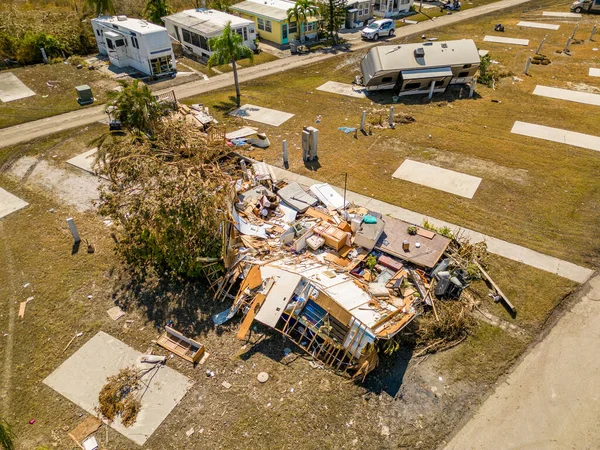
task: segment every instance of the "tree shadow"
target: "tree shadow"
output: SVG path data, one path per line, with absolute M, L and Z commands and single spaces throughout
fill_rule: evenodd
M 129 276 L 125 275 L 117 281 L 113 294 L 113 301 L 124 310 L 135 308 L 145 313 L 149 321 L 153 322 L 156 328 L 163 328 L 169 321 L 173 322 L 172 326 L 180 332 L 193 336 L 205 335 L 215 327 L 211 318 L 213 314 L 220 312 L 228 306 L 225 302 L 214 302 L 213 294 L 206 283 L 201 281 L 191 281 L 150 276 Z
M 378 367 L 368 374 L 362 386 L 371 392 L 376 394 L 387 393 L 390 397 L 395 398 L 398 394 L 402 385 L 403 380 L 414 351 L 414 346 L 410 345 L 403 345 L 400 349 L 391 355 L 379 355 L 380 359 Z
M 220 112 L 225 113 L 229 112 L 237 108 L 236 96 L 229 96 L 227 101 L 222 101 L 211 106 L 213 108 Z

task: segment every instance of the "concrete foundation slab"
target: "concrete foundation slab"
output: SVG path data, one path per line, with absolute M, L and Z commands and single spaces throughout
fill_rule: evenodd
M 552 12 L 544 11 L 541 15 L 547 17 L 568 18 L 581 18 L 582 14 L 573 13 L 567 12 Z
M 476 177 L 469 175 L 406 159 L 398 169 L 394 173 L 392 177 L 440 190 L 468 198 L 472 198 L 481 182 L 481 178 Z
M 68 163 L 74 166 L 92 174 L 95 174 L 93 167 L 96 158 L 97 148 L 92 149 L 74 157 L 66 161 Z
M 36 95 L 36 94 L 23 83 L 11 72 L 0 73 L 0 100 L 3 102 L 8 102 Z
M 543 86 L 539 85 L 535 87 L 533 94 L 535 95 L 547 97 L 592 105 L 596 106 L 600 106 L 600 95 L 586 92 L 574 91 L 565 89 Z
M 5 190 L 0 187 L 0 219 L 14 212 L 27 206 L 29 204 L 12 194 Z
M 596 77 L 600 77 L 600 68 L 589 68 L 589 72 L 588 75 L 591 76 Z
M 318 89 L 316 90 L 332 93 L 351 97 L 360 98 L 366 98 L 366 89 L 361 89 L 353 85 L 331 81 L 329 81 L 316 88 Z
M 248 104 L 246 104 L 230 113 L 230 115 L 273 126 L 279 126 L 295 115 L 271 109 Z
M 98 396 L 108 377 L 116 374 L 123 368 L 135 366 L 151 369 L 152 365 L 138 363 L 141 353 L 102 331 L 93 337 L 43 381 L 44 383 L 91 414 L 96 415 L 95 409 L 98 405 Z M 180 401 L 191 386 L 191 381 L 185 376 L 168 367 L 161 366 L 151 371 L 141 379 L 150 385 L 141 398 L 141 408 L 135 423 L 129 427 L 123 426 L 118 418 L 110 424 L 111 427 L 139 445 L 143 445 Z
M 517 25 L 518 26 L 529 28 L 547 29 L 550 30 L 558 30 L 560 27 L 560 25 L 551 24 L 534 22 L 522 21 L 521 21 L 517 23 Z
M 550 141 L 562 143 L 596 151 L 600 151 L 600 137 L 566 130 L 560 129 L 534 124 L 524 122 L 516 121 L 511 131 L 513 133 L 542 139 Z
M 529 39 L 524 39 L 512 38 L 497 36 L 488 36 L 486 35 L 483 40 L 485 42 L 490 42 L 508 44 L 525 46 L 529 46 Z

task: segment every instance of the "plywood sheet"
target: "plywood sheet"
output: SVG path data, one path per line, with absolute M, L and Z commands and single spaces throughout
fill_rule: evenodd
M 230 115 L 273 126 L 279 126 L 295 115 L 293 114 L 271 109 L 249 104 L 246 104 L 230 113 Z
M 534 90 L 533 94 L 540 96 L 586 104 L 597 106 L 600 106 L 600 95 L 586 92 L 575 91 L 571 90 L 552 87 L 537 85 Z
M 524 122 L 516 121 L 511 131 L 512 133 L 561 143 L 591 150 L 600 151 L 600 137 L 576 132 L 534 124 Z
M 398 169 L 394 173 L 392 177 L 440 190 L 464 197 L 468 198 L 472 198 L 477 190 L 482 178 L 480 178 L 431 165 L 418 162 L 406 159 Z
M 518 26 L 529 28 L 545 29 L 552 30 L 558 30 L 560 26 L 560 25 L 535 22 L 521 21 L 517 23 L 517 25 Z
M 385 224 L 384 232 L 376 244 L 375 249 L 410 262 L 423 267 L 430 268 L 434 267 L 445 251 L 451 240 L 436 233 L 431 239 L 418 235 L 409 235 L 408 229 L 412 224 L 385 215 L 382 219 Z M 409 241 L 409 252 L 403 250 L 402 245 L 404 241 Z M 415 247 L 417 243 L 421 244 L 419 248 Z
M 489 42 L 506 44 L 526 46 L 530 44 L 528 39 L 523 39 L 513 38 L 498 36 L 484 36 L 484 42 Z

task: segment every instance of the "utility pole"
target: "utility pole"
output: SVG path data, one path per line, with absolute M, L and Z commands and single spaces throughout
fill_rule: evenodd
M 345 175 L 344 188 L 344 194 L 343 205 L 344 215 L 343 213 L 344 220 L 347 220 L 346 207 L 346 201 L 347 183 L 347 177 L 348 175 L 346 171 Z

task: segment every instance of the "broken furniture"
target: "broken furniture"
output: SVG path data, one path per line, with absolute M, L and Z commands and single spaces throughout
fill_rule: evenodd
M 292 182 L 282 188 L 277 192 L 283 201 L 292 208 L 301 213 L 304 213 L 309 207 L 314 206 L 318 203 L 318 200 L 310 194 L 305 191 L 297 182 Z
M 355 234 L 354 240 L 354 244 L 362 247 L 369 251 L 373 249 L 375 245 L 384 231 L 385 222 L 383 222 L 381 214 L 373 212 L 369 212 L 368 216 L 374 217 L 376 219 L 375 223 L 368 223 L 363 217 L 363 220 Z
M 184 359 L 195 364 L 200 360 L 205 352 L 205 349 L 203 345 L 185 336 L 179 332 L 168 326 L 165 326 L 165 333 L 158 338 L 157 344 Z

